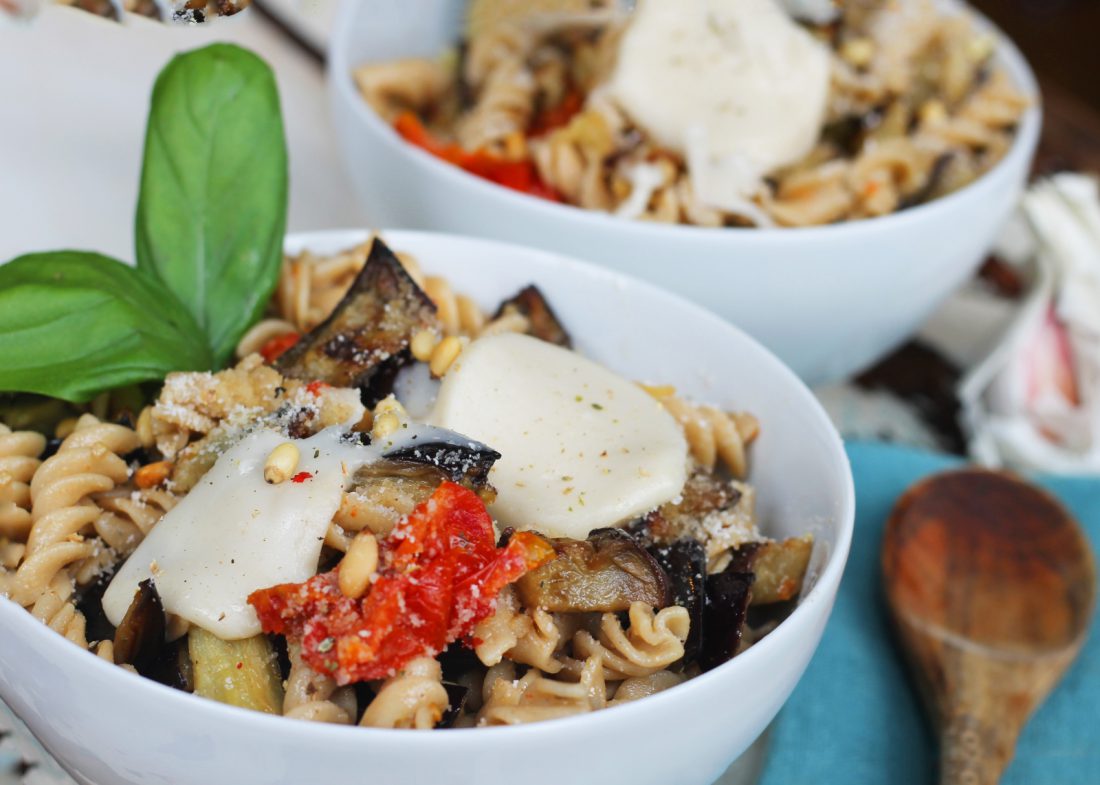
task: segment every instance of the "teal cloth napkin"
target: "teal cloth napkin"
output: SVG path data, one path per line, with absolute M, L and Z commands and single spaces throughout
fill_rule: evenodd
M 883 444 L 857 443 L 847 446 L 856 486 L 857 508 L 853 545 L 835 607 L 820 647 L 803 678 L 772 728 L 763 785 L 930 785 L 937 780 L 937 753 L 918 701 L 891 638 L 880 583 L 879 552 L 884 524 L 898 495 L 921 477 L 959 465 L 951 458 Z M 1079 659 L 1021 734 L 1015 759 L 1002 779 L 1002 785 L 1094 785 L 1100 782 L 1100 646 L 1094 617 L 1093 631 Z M 1093 478 L 1040 478 L 1040 483 L 1062 500 L 1087 530 L 1095 553 L 1100 540 L 1100 480 Z

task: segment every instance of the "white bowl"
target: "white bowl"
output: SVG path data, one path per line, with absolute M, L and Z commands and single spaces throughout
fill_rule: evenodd
M 731 662 L 671 690 L 634 703 L 586 715 L 527 726 L 430 732 L 351 728 L 294 721 L 233 708 L 176 691 L 119 669 L 72 645 L 9 601 L 0 599 L 0 695 L 79 782 L 101 785 L 311 783 L 360 780 L 395 785 L 454 782 L 484 785 L 561 785 L 564 767 L 585 782 L 702 785 L 711 782 L 765 729 L 802 675 L 818 643 L 835 598 L 852 536 L 854 504 L 851 474 L 840 439 L 816 400 L 791 372 L 752 339 L 703 309 L 653 286 L 608 271 L 543 252 L 476 239 L 395 230 L 384 235 L 393 247 L 416 254 L 426 270 L 443 274 L 487 307 L 532 281 L 542 288 L 583 352 L 629 377 L 672 383 L 687 395 L 756 413 L 763 429 L 751 456 L 764 532 L 779 537 L 812 531 L 816 538 L 810 586 L 799 606 L 773 633 Z M 365 231 L 302 234 L 288 239 L 288 251 L 334 252 L 364 240 Z
M 456 41 L 466 0 L 345 0 L 338 14 L 329 60 L 330 97 L 335 126 L 350 176 L 370 224 L 457 232 L 523 243 L 585 259 L 635 275 L 686 296 L 736 324 L 764 343 L 810 384 L 839 379 L 872 363 L 907 338 L 982 261 L 1025 182 L 1039 134 L 1040 113 L 1037 107 L 1026 113 L 1011 151 L 989 174 L 953 195 L 891 216 L 818 228 L 741 230 L 672 226 L 631 221 L 526 196 L 472 176 L 403 141 L 359 96 L 351 75 L 356 65 L 402 57 L 435 55 Z M 1027 63 L 1009 40 L 991 27 L 998 39 L 999 59 L 1025 94 L 1037 96 L 1037 86 Z

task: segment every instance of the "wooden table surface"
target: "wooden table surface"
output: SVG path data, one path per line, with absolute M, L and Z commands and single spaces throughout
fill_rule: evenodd
M 1044 125 L 1040 148 L 1035 165 L 1035 173 L 1040 174 L 1069 169 L 1087 171 L 1100 174 L 1100 112 L 1058 84 L 1040 76 L 1044 107 Z M 1100 72 L 1095 75 L 1100 82 Z
M 1020 48 L 1038 75 L 1043 93 L 1045 116 L 1044 134 L 1036 169 L 1037 174 L 1068 168 L 1100 173 L 1100 46 L 1096 43 L 1100 30 L 1100 2 L 1096 0 L 969 0 L 982 12 L 992 19 Z

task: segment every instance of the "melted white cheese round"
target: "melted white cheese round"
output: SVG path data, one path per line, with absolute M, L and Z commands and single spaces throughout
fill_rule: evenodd
M 610 94 L 657 143 L 688 158 L 697 197 L 717 207 L 742 205 L 766 173 L 804 158 L 817 140 L 824 120 L 829 87 L 830 57 L 828 49 L 795 23 L 774 0 L 640 0 L 623 38 L 608 87 Z
M 342 427 L 328 428 L 309 438 L 292 442 L 299 448 L 298 480 L 271 485 L 263 480 L 263 467 L 270 452 L 288 437 L 270 428 L 256 431 L 225 452 L 199 483 L 161 520 L 120 569 L 104 594 L 102 605 L 109 620 L 118 626 L 132 601 L 140 581 L 152 577 L 166 611 L 182 617 L 224 639 L 247 638 L 262 631 L 254 609 L 246 602 L 250 592 L 282 583 L 301 582 L 315 575 L 325 533 L 340 503 L 343 490 L 356 470 L 393 450 L 456 438 L 428 426 L 409 424 L 384 441 L 366 447 L 341 441 Z
M 479 339 L 466 348 L 444 378 L 430 421 L 488 444 L 503 455 L 489 475 L 499 494 L 491 510 L 502 525 L 535 530 L 550 536 L 585 538 L 593 528 L 622 524 L 678 496 L 686 479 L 687 447 L 680 428 L 659 403 L 634 384 L 574 352 L 524 335 L 508 334 Z
M 327 429 L 313 437 L 295 442 L 301 455 L 297 472 L 309 472 L 310 478 L 270 485 L 263 480 L 263 465 L 273 449 L 288 439 L 274 430 L 258 430 L 227 451 L 198 483 L 155 527 L 119 571 L 103 596 L 103 607 L 110 622 L 120 624 L 140 581 L 152 576 L 166 611 L 180 616 L 226 639 L 244 638 L 260 633 L 258 618 L 246 598 L 252 591 L 282 583 L 303 581 L 315 574 L 325 532 L 340 503 L 342 488 L 362 450 L 341 443 L 336 429 Z

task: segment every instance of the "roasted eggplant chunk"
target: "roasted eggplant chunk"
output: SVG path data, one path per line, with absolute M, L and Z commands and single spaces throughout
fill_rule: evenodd
M 670 543 L 679 539 L 705 539 L 706 535 L 702 527 L 702 521 L 709 516 L 716 514 L 734 516 L 742 497 L 741 491 L 733 484 L 709 472 L 699 470 L 689 476 L 678 501 L 667 503 L 637 524 L 656 542 Z
M 664 505 L 661 509 L 662 515 L 667 518 L 683 517 L 700 519 L 712 513 L 731 510 L 736 507 L 742 498 L 742 494 L 734 485 L 710 472 L 696 471 L 688 477 L 678 502 Z
M 556 558 L 519 579 L 516 585 L 521 598 L 527 607 L 537 607 L 554 612 L 616 612 L 628 610 L 632 602 L 644 602 L 655 608 L 664 608 L 670 603 L 669 578 L 654 558 L 628 533 L 620 529 L 599 529 L 592 532 L 587 540 L 557 539 L 551 541 L 557 553 Z
M 478 493 L 489 504 L 495 497 L 495 492 L 488 482 L 488 474 L 500 454 L 483 444 L 443 429 L 432 429 L 422 442 L 418 440 L 385 453 L 383 459 L 359 468 L 353 479 L 353 486 L 360 495 L 377 499 L 381 504 L 388 500 L 397 508 L 404 510 L 405 505 L 399 497 L 404 496 L 406 502 L 421 503 L 445 479 L 462 485 Z
M 303 380 L 319 380 L 335 386 L 369 388 L 373 396 L 379 393 L 372 384 L 375 376 L 390 374 L 394 368 L 409 362 L 408 346 L 413 333 L 436 326 L 435 307 L 427 296 L 408 275 L 394 253 L 380 240 L 375 239 L 367 261 L 346 295 L 330 316 L 279 358 L 275 366 L 286 376 Z
M 354 530 L 366 528 L 377 534 L 387 534 L 401 519 L 427 500 L 444 480 L 455 482 L 477 493 L 484 503 L 490 504 L 495 500 L 496 491 L 488 482 L 489 471 L 500 455 L 483 444 L 446 430 L 434 428 L 423 434 L 423 440 L 408 441 L 402 446 L 385 453 L 382 458 L 360 467 L 352 477 L 348 493 L 343 498 L 340 511 L 341 518 L 354 522 Z M 368 438 L 364 435 L 354 435 L 360 439 Z
M 277 655 L 271 642 L 264 634 L 238 640 L 226 641 L 197 626 L 192 628 L 188 636 L 188 648 L 192 669 L 195 694 L 227 704 L 274 714 L 281 714 L 284 695 L 284 689 Z
M 740 649 L 746 617 L 751 598 L 754 580 L 753 574 L 748 572 L 727 572 L 709 575 L 706 580 L 706 598 L 703 616 L 703 645 L 699 663 L 704 670 L 709 670 L 722 664 L 735 656 Z
M 541 291 L 535 285 L 529 285 L 512 297 L 501 304 L 494 318 L 498 318 L 512 312 L 518 313 L 527 318 L 529 325 L 529 333 L 538 339 L 567 348 L 572 348 L 571 338 L 549 305 Z
M 412 512 L 414 508 L 428 499 L 443 480 L 443 476 L 436 468 L 417 465 L 399 464 L 383 461 L 362 468 L 356 472 L 352 479 L 350 498 L 357 505 L 350 513 L 359 524 L 378 534 L 385 534 L 402 518 Z
M 684 661 L 693 662 L 698 657 L 703 643 L 707 561 L 705 549 L 700 542 L 690 539 L 681 539 L 665 545 L 654 544 L 647 549 L 669 577 L 672 603 L 688 610 L 691 624 L 688 638 L 685 644 Z
M 496 461 L 500 459 L 500 453 L 483 444 L 453 432 L 442 429 L 433 429 L 421 437 L 414 437 L 410 444 L 387 452 L 384 457 L 392 462 L 433 467 L 441 472 L 450 481 L 466 485 L 476 491 L 486 487 L 489 472 Z
M 115 634 L 114 643 L 114 660 L 116 664 L 131 664 L 143 675 L 154 669 L 165 645 L 167 621 L 161 600 L 152 580 L 148 579 L 140 583 L 137 592 Z
M 812 534 L 785 540 L 747 543 L 733 551 L 733 559 L 725 572 L 752 572 L 755 576 L 752 597 L 752 605 L 761 605 L 788 601 L 797 598 L 801 592 L 813 547 Z

